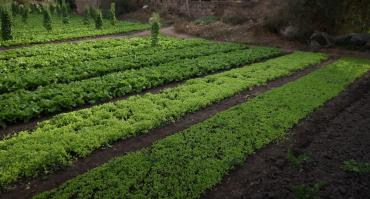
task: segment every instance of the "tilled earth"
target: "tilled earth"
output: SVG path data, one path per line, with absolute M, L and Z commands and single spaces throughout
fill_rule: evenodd
M 235 169 L 217 186 L 205 194 L 202 198 L 291 198 L 295 198 L 294 189 L 300 185 L 310 186 L 323 181 L 326 185 L 317 192 L 319 197 L 323 198 L 344 199 L 363 199 L 370 198 L 370 174 L 360 174 L 343 171 L 343 161 L 352 159 L 361 162 L 370 162 L 370 78 L 367 77 L 349 89 L 314 113 L 307 119 L 303 121 L 292 130 L 289 138 L 269 146 L 246 159 L 244 165 Z M 310 154 L 311 159 L 303 163 L 299 169 L 293 167 L 291 162 L 287 158 L 289 148 L 297 154 Z

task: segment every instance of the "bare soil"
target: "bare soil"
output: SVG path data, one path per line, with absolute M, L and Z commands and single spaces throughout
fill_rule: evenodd
M 333 62 L 337 58 L 331 58 L 321 64 L 312 66 L 297 72 L 289 76 L 272 81 L 265 85 L 256 87 L 252 89 L 247 89 L 232 97 L 210 106 L 204 109 L 188 115 L 179 120 L 174 123 L 165 125 L 162 127 L 151 130 L 148 134 L 141 135 L 114 143 L 109 147 L 98 150 L 92 154 L 85 158 L 79 159 L 71 166 L 64 168 L 62 168 L 54 173 L 47 176 L 42 176 L 36 179 L 29 181 L 25 180 L 11 187 L 4 193 L 2 193 L 1 198 L 29 198 L 38 193 L 49 190 L 61 185 L 64 182 L 103 164 L 114 158 L 149 146 L 158 140 L 190 127 L 195 124 L 203 121 L 211 117 L 217 113 L 228 109 L 234 106 L 242 103 L 255 96 L 274 88 L 295 80 L 317 69 Z
M 321 181 L 327 183 L 319 192 L 320 198 L 347 199 L 364 199 L 370 197 L 370 174 L 361 174 L 347 172 L 342 169 L 343 161 L 352 159 L 361 162 L 370 162 L 370 71 L 365 77 L 358 81 L 337 97 L 327 103 L 322 108 L 315 112 L 290 131 L 288 139 L 269 146 L 246 159 L 243 165 L 231 171 L 229 175 L 224 178 L 221 183 L 205 194 L 202 198 L 251 198 L 255 199 L 270 198 L 294 198 L 294 188 L 298 185 L 312 185 Z M 298 169 L 292 166 L 291 162 L 287 159 L 288 149 L 292 149 L 298 154 L 308 153 L 313 158 L 305 163 Z
M 253 22 L 236 25 L 227 24 L 221 21 L 217 21 L 209 24 L 194 24 L 194 23 L 182 20 L 183 21 L 177 21 L 174 25 L 174 30 L 179 33 L 183 34 L 192 35 L 197 37 L 220 41 L 243 43 L 250 45 L 258 45 L 281 48 L 287 51 L 299 50 L 306 51 L 311 51 L 307 44 L 297 41 L 289 39 L 283 37 L 278 34 L 270 32 L 266 30 L 258 24 Z M 370 59 L 370 51 L 361 51 L 342 48 L 336 47 L 338 48 L 323 48 L 318 51 L 326 53 L 333 55 L 340 56 L 347 56 Z

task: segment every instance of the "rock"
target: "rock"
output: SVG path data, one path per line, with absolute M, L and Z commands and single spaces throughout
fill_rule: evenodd
M 284 27 L 279 31 L 282 36 L 286 38 L 291 39 L 295 38 L 299 36 L 299 30 L 298 28 L 291 25 Z
M 356 46 L 365 46 L 369 41 L 370 43 L 370 33 L 360 33 L 358 34 L 354 34 L 351 39 L 351 43 Z
M 333 37 L 328 34 L 324 32 L 315 32 L 311 35 L 310 40 L 310 45 L 311 47 L 311 43 L 313 47 L 317 47 L 317 43 L 318 44 L 323 47 L 330 47 L 334 45 L 334 41 Z
M 367 42 L 366 46 L 365 44 L 365 49 L 366 49 L 370 50 L 370 40 L 369 42 Z
M 311 51 L 317 51 L 321 49 L 322 47 L 319 42 L 318 42 L 314 40 L 312 41 L 310 41 L 309 47 Z
M 370 33 L 352 33 L 350 34 L 344 35 L 336 37 L 335 40 L 335 44 L 339 46 L 346 46 L 359 47 L 363 47 L 367 48 L 368 44 L 370 41 Z

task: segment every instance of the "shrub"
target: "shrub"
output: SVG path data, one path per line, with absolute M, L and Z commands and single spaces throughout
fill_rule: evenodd
M 83 24 L 87 25 L 90 24 L 89 17 L 90 17 L 90 13 L 88 8 L 86 8 L 84 12 Z
M 67 8 L 66 4 L 63 4 L 61 9 L 63 10 L 61 10 L 62 14 L 62 21 L 64 24 L 68 24 L 69 23 L 69 19 L 68 6 Z
M 30 12 L 30 8 L 28 6 L 24 6 L 22 13 L 22 19 L 23 23 L 27 23 L 27 21 L 29 17 Z
M 19 8 L 17 2 L 13 1 L 11 5 L 12 15 L 14 18 L 16 16 L 19 11 Z
M 153 13 L 151 19 L 150 17 L 151 29 L 151 45 L 153 46 L 157 46 L 159 41 L 159 37 L 160 23 L 160 17 L 158 13 Z
M 45 7 L 43 9 L 43 25 L 47 31 L 51 31 L 52 29 L 52 21 L 50 13 L 49 8 Z
M 116 18 L 116 14 L 115 3 L 113 3 L 115 2 L 111 3 L 109 14 L 109 15 L 111 22 L 112 25 L 115 25 L 117 20 Z
M 97 14 L 97 9 L 93 8 L 95 7 L 89 6 L 89 12 L 90 16 L 94 19 L 92 20 L 96 20 Z
M 1 35 L 3 40 L 11 40 L 13 38 L 12 33 L 12 22 L 10 14 L 8 10 L 6 9 L 2 9 L 1 14 Z
M 95 25 L 96 29 L 102 29 L 103 25 L 103 20 L 101 11 L 96 11 Z

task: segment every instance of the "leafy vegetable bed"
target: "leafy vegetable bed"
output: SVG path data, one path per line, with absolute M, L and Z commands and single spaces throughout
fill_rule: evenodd
M 0 81 L 0 94 L 6 92 L 11 92 L 20 89 L 33 90 L 41 86 L 46 86 L 50 84 L 61 83 L 66 83 L 103 75 L 110 73 L 122 71 L 129 69 L 135 69 L 159 64 L 186 58 L 195 58 L 201 56 L 213 54 L 221 52 L 226 52 L 248 48 L 246 46 L 234 44 L 222 44 L 212 43 L 202 44 L 201 42 L 197 45 L 192 46 L 188 45 L 192 42 L 179 41 L 177 46 L 173 44 L 165 45 L 161 48 L 152 48 L 144 45 L 129 47 L 125 46 L 125 49 L 107 48 L 108 53 L 102 54 L 105 58 L 82 61 L 83 57 L 78 60 L 64 64 L 44 66 L 37 65 L 37 67 L 27 66 L 23 68 L 18 67 L 18 70 L 6 73 Z M 38 58 L 41 62 L 51 63 L 56 61 L 50 61 Z M 24 66 L 24 58 L 21 61 Z M 100 50 L 100 53 L 105 50 Z M 78 52 L 73 52 L 78 55 Z
M 118 21 L 115 26 L 111 24 L 109 20 L 104 20 L 103 23 L 104 24 L 102 29 L 96 29 L 93 22 L 88 25 L 83 25 L 83 17 L 75 15 L 71 16 L 68 24 L 64 24 L 59 16 L 53 15 L 52 18 L 52 22 L 53 30 L 49 32 L 43 26 L 43 16 L 40 14 L 33 14 L 30 15 L 27 23 L 23 23 L 21 16 L 17 16 L 14 18 L 13 35 L 14 39 L 5 41 L 0 40 L 0 46 L 7 46 L 22 45 L 38 43 L 43 43 L 53 41 L 69 39 L 90 36 L 104 35 L 111 34 L 124 33 L 134 31 L 149 29 L 149 25 L 147 24 L 134 23 L 130 22 Z
M 94 104 L 99 101 L 105 100 L 132 93 L 136 93 L 146 89 L 156 87 L 171 82 L 178 81 L 220 70 L 232 68 L 251 63 L 282 54 L 280 50 L 268 48 L 258 48 L 243 50 L 237 50 L 238 46 L 234 51 L 222 53 L 222 51 L 229 51 L 235 47 L 229 46 L 231 48 L 223 47 L 218 47 L 220 51 L 218 54 L 216 49 L 205 50 L 199 54 L 195 51 L 190 51 L 193 53 L 182 53 L 186 56 L 191 57 L 196 55 L 200 56 L 193 59 L 176 60 L 156 66 L 150 66 L 135 70 L 128 70 L 112 73 L 98 77 L 73 82 L 66 84 L 51 84 L 44 87 L 40 87 L 34 91 L 18 90 L 16 92 L 0 95 L 0 125 L 4 125 L 21 120 L 27 120 L 44 114 L 55 113 L 63 111 L 89 103 Z M 215 53 L 207 56 L 201 56 L 200 54 Z M 131 68 L 136 68 L 132 64 Z
M 23 177 L 32 177 L 42 173 L 46 173 L 59 166 L 70 164 L 75 158 L 87 156 L 93 151 L 112 142 L 148 132 L 149 130 L 169 122 L 173 122 L 186 114 L 203 108 L 211 104 L 236 94 L 241 91 L 280 77 L 286 76 L 298 70 L 320 62 L 327 58 L 324 54 L 318 54 L 297 52 L 292 54 L 261 63 L 198 79 L 189 80 L 179 87 L 165 90 L 158 94 L 147 94 L 143 96 L 137 96 L 114 103 L 110 103 L 74 112 L 59 115 L 48 121 L 43 122 L 32 132 L 24 132 L 0 142 L 0 187 L 3 187 Z M 171 78 L 181 77 L 196 69 L 197 64 L 191 64 L 191 70 L 185 72 L 167 73 Z M 213 70 L 211 66 L 219 62 L 211 63 L 210 58 L 203 61 L 212 64 L 204 66 L 209 70 Z M 147 72 L 145 72 L 137 77 L 141 79 Z M 241 59 L 241 55 L 231 57 Z M 249 56 L 255 56 L 252 52 Z M 222 61 L 228 57 L 222 57 Z M 164 70 L 170 70 L 167 66 Z M 174 73 L 178 76 L 170 76 Z M 158 74 L 163 73 L 158 70 Z M 140 163 L 137 168 L 141 168 Z
M 307 115 L 344 90 L 351 82 L 360 77 L 370 69 L 370 62 L 350 59 L 342 59 L 337 62 L 286 85 L 272 90 L 241 105 L 219 114 L 208 120 L 158 142 L 151 147 L 116 159 L 100 167 L 69 181 L 57 189 L 42 194 L 35 198 L 115 198 L 119 197 L 130 198 L 197 198 L 206 190 L 218 183 L 227 172 L 235 166 L 241 164 L 247 155 L 251 155 L 257 150 L 277 139 L 284 137 L 285 133 Z M 216 78 L 214 82 L 225 82 L 225 80 Z M 239 76 L 245 76 L 242 72 Z
M 67 65 L 76 65 L 88 61 L 115 58 L 129 55 L 133 53 L 139 53 L 143 50 L 166 50 L 182 49 L 186 47 L 194 47 L 202 45 L 209 45 L 215 43 L 206 40 L 194 39 L 185 40 L 166 37 L 162 37 L 160 44 L 153 49 L 150 45 L 150 40 L 145 37 L 137 37 L 133 38 L 109 39 L 69 43 L 40 45 L 24 48 L 9 50 L 0 52 L 0 72 L 5 73 L 10 73 L 20 71 L 25 71 L 34 69 L 38 69 L 46 67 L 51 68 L 56 68 Z

